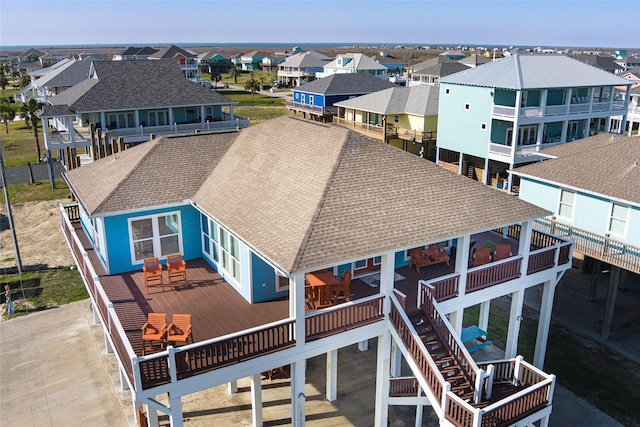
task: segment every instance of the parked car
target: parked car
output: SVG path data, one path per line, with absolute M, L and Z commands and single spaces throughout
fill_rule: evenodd
M 274 87 L 279 89 L 282 88 L 286 88 L 289 86 L 286 83 L 282 82 L 275 82 L 274 85 Z
M 271 89 L 271 87 L 273 86 L 269 85 L 266 84 L 261 86 L 261 90 L 267 91 Z

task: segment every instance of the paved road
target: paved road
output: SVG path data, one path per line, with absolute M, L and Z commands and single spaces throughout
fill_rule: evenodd
M 29 182 L 29 171 L 28 166 L 18 166 L 5 169 L 5 179 L 8 185 Z M 33 175 L 35 181 L 48 180 L 49 178 L 48 171 L 48 167 L 46 163 L 39 163 L 31 166 Z M 61 178 L 61 173 L 65 170 L 62 164 L 58 161 L 54 161 L 54 174 L 56 178 Z M 1 189 L 1 182 L 0 187 Z

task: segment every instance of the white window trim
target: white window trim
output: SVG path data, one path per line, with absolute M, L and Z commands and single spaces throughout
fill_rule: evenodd
M 560 189 L 556 206 L 557 206 L 557 215 L 558 217 L 566 219 L 572 222 L 575 215 L 575 214 L 577 199 L 577 193 L 574 191 L 568 190 L 561 188 Z M 572 193 L 573 193 L 574 197 L 571 213 L 571 217 L 566 217 L 561 215 L 560 212 L 560 208 L 562 200 L 562 196 L 563 192 Z
M 222 226 L 215 221 L 205 215 L 201 214 L 201 222 L 203 217 L 210 223 L 208 228 L 209 234 L 208 237 L 200 226 L 201 240 L 201 253 L 206 257 L 225 274 L 225 280 L 231 281 L 241 288 L 242 282 L 242 267 L 240 258 L 234 257 L 231 252 L 231 238 L 235 239 L 238 245 L 240 245 L 240 240 L 226 228 Z M 225 252 L 229 258 L 229 267 L 234 266 L 234 261 L 236 262 L 239 279 L 234 276 L 235 268 L 225 268 L 222 261 Z M 224 248 L 221 241 L 223 237 L 222 229 L 227 237 L 228 250 Z M 217 227 L 217 236 L 219 241 L 217 243 L 212 237 L 213 232 L 212 227 Z M 209 255 L 205 251 L 205 239 L 209 240 Z M 214 252 L 215 245 L 219 260 L 215 260 L 213 256 Z
M 159 230 L 158 223 L 158 218 L 173 215 L 177 215 L 179 225 L 177 235 L 178 237 L 179 253 L 183 255 L 182 229 L 181 211 L 172 211 L 170 212 L 165 212 L 152 215 L 148 215 L 128 218 L 128 231 L 130 254 L 132 265 L 142 265 L 145 259 L 137 260 L 135 256 L 135 250 L 132 226 L 132 222 L 141 220 L 150 219 L 152 220 L 152 236 L 154 255 L 156 257 L 160 260 L 166 259 L 166 255 L 164 256 L 160 255 L 161 251 Z
M 631 209 L 630 206 L 619 203 L 611 202 L 609 208 L 609 213 L 606 226 L 607 234 L 620 237 L 626 237 L 628 232 L 629 221 Z M 623 234 L 619 234 L 611 230 L 611 221 L 613 217 L 613 210 L 615 205 L 626 208 L 626 217 L 624 220 L 624 230 Z
M 289 284 L 285 286 L 280 286 L 280 279 L 283 278 L 287 278 L 276 271 L 275 274 L 275 288 L 276 292 L 287 291 L 289 290 L 290 286 Z M 290 279 L 286 279 L 288 280 L 287 284 L 288 283 L 290 283 Z

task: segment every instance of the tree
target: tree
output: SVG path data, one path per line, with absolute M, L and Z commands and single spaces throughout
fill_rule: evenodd
M 12 121 L 15 117 L 15 111 L 11 107 L 10 103 L 4 98 L 0 103 L 0 120 L 4 121 L 5 126 L 5 130 L 7 134 L 9 133 L 8 122 Z
M 9 83 L 7 78 L 3 73 L 1 77 L 0 75 L 0 87 L 1 87 L 3 91 Z
M 19 85 L 21 89 L 27 86 L 31 83 L 31 77 L 28 75 L 26 74 L 21 77 Z
M 245 84 L 244 89 L 251 92 L 252 96 L 257 92 L 260 90 L 260 86 L 257 80 L 255 80 L 252 75 L 252 78 L 248 80 Z
M 217 84 L 222 78 L 221 74 L 218 73 L 218 72 L 215 72 L 211 73 L 211 79 L 214 83 L 214 87 L 216 91 L 217 89 Z
M 28 102 L 24 103 L 20 106 L 20 118 L 24 119 L 27 123 L 27 127 L 29 127 L 29 122 L 31 125 L 34 133 L 35 141 L 35 146 L 37 155 L 38 163 L 41 158 L 41 149 L 39 140 L 38 129 L 38 124 L 40 120 L 38 116 L 37 117 L 37 112 L 42 108 L 43 104 L 38 102 L 32 98 Z
M 232 67 L 229 71 L 229 75 L 233 78 L 236 85 L 238 82 L 237 80 L 239 75 L 241 74 L 241 70 L 237 67 Z

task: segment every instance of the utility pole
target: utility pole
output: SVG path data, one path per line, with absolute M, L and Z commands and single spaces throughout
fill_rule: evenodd
M 4 167 L 4 148 L 2 143 L 0 139 L 0 174 L 7 211 L 7 216 L 9 224 L 9 228 L 11 229 L 12 238 L 15 252 L 17 269 L 20 275 L 22 271 L 22 266 L 17 237 L 14 226 L 13 221 L 10 200 L 5 178 Z

